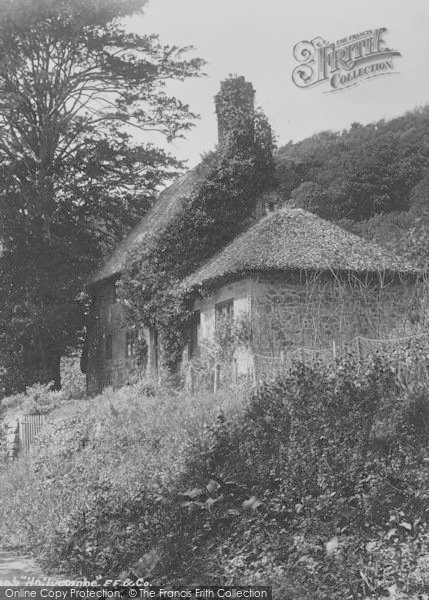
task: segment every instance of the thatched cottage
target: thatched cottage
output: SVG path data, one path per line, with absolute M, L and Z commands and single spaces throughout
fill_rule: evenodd
M 194 290 L 197 331 L 190 335 L 190 344 L 185 350 L 183 358 L 199 355 L 216 335 L 217 322 L 221 316 L 233 316 L 237 327 L 241 319 L 246 325 L 245 330 L 251 334 L 250 343 L 242 344 L 235 353 L 236 367 L 239 373 L 256 367 L 259 358 L 278 357 L 297 348 L 324 349 L 354 340 L 358 336 L 384 338 L 394 335 L 398 337 L 410 331 L 410 321 L 419 317 L 421 305 L 420 288 L 416 284 L 416 268 L 389 252 L 305 210 L 294 208 L 280 208 L 264 217 L 237 238 L 200 269 L 185 280 L 184 284 Z
M 216 350 L 218 329 L 228 325 L 246 334 L 230 356 L 238 373 L 246 373 L 255 368 L 255 356 L 277 357 L 298 347 L 322 348 L 352 339 L 357 335 L 384 337 L 408 328 L 410 322 L 420 318 L 420 301 L 416 281 L 417 271 L 412 265 L 384 249 L 304 210 L 284 207 L 281 198 L 272 193 L 260 198 L 255 211 L 254 223 L 220 252 L 184 281 L 183 285 L 193 294 L 194 319 L 188 333 L 188 342 L 183 350 L 181 369 L 190 361 L 207 361 Z M 125 326 L 123 308 L 116 300 L 115 286 L 129 258 L 146 245 L 148 239 L 161 231 L 181 209 L 181 201 L 205 175 L 203 167 L 196 167 L 160 194 L 154 206 L 94 276 L 88 287 L 93 299 L 91 317 L 88 324 L 86 368 L 89 392 L 96 392 L 108 385 L 120 386 L 130 380 L 136 372 L 155 373 L 159 367 L 161 350 L 156 330 L 137 332 Z M 136 363 L 136 335 L 145 335 L 148 347 L 147 363 L 144 367 Z M 253 88 L 242 79 L 244 87 L 253 103 Z M 222 122 L 220 133 L 228 125 Z

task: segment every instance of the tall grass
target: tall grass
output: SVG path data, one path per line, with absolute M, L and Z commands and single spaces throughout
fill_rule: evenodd
M 121 510 L 130 502 L 135 502 L 136 494 L 153 496 L 169 493 L 171 486 L 178 481 L 185 464 L 187 449 L 204 436 L 205 426 L 211 423 L 221 411 L 235 416 L 242 410 L 245 393 L 235 392 L 204 393 L 196 395 L 159 388 L 151 395 L 142 383 L 115 391 L 108 389 L 98 397 L 66 403 L 51 413 L 29 456 L 14 462 L 0 476 L 0 546 L 37 552 L 47 566 L 61 568 L 61 556 L 67 555 L 67 546 L 73 543 L 73 526 L 86 527 L 90 539 L 91 531 L 85 520 L 88 516 L 97 520 L 97 504 L 102 493 L 106 503 L 112 502 L 112 511 Z M 86 548 L 86 558 L 90 561 L 91 551 Z M 100 547 L 107 542 L 100 538 Z M 146 518 L 142 507 L 141 518 Z

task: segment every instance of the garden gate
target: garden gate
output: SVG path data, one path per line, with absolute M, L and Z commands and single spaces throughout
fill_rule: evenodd
M 19 455 L 26 454 L 29 452 L 30 447 L 45 421 L 45 415 L 27 415 L 20 418 L 19 423 Z

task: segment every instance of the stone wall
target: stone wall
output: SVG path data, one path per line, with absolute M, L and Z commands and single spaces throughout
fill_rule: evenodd
M 1 431 L 0 440 L 0 461 L 9 461 L 18 457 L 20 445 L 19 432 L 19 417 L 12 417 L 14 418 L 9 418 L 2 422 L 0 422 Z
M 207 358 L 213 351 L 216 322 L 216 304 L 232 299 L 234 303 L 234 321 L 247 320 L 251 331 L 251 338 L 248 343 L 237 348 L 234 355 L 237 371 L 242 374 L 252 369 L 253 354 L 269 357 L 278 357 L 297 348 L 326 349 L 349 342 L 358 336 L 377 339 L 407 336 L 420 332 L 427 318 L 426 289 L 414 281 L 375 276 L 337 276 L 333 274 L 314 274 L 301 272 L 261 274 L 241 279 L 221 286 L 195 301 L 194 309 L 200 311 L 199 344 L 202 359 Z M 182 358 L 185 365 L 188 358 L 186 347 Z
M 0 421 L 0 462 L 4 462 L 13 460 L 29 452 L 31 447 L 38 435 L 45 422 L 47 414 L 28 414 L 19 412 L 7 415 L 4 419 Z
M 424 289 L 410 281 L 402 281 L 398 278 L 361 277 L 351 276 L 336 277 L 330 274 L 263 274 L 253 280 L 252 295 L 253 299 L 252 318 L 255 351 L 261 355 L 278 356 L 281 351 L 292 350 L 297 347 L 318 348 L 331 347 L 333 342 L 340 343 L 351 341 L 357 336 L 376 338 L 401 337 L 420 330 L 426 315 L 424 304 Z

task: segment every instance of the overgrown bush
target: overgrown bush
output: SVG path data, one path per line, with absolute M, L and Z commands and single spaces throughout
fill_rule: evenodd
M 34 414 L 46 414 L 50 412 L 61 405 L 69 397 L 63 392 L 54 391 L 51 384 L 35 384 L 29 387 L 23 392 L 4 398 L 0 401 L 0 414 L 11 416 L 13 415 Z
M 414 598 L 429 592 L 428 463 L 426 456 L 429 433 L 429 400 L 425 379 L 408 382 L 392 360 L 376 357 L 364 363 L 348 358 L 332 366 L 296 364 L 293 371 L 256 388 L 246 402 L 229 394 L 193 396 L 169 392 L 143 397 L 141 385 L 114 392 L 108 390 L 97 399 L 62 408 L 44 433 L 27 463 L 22 461 L 0 481 L 1 510 L 0 543 L 15 541 L 33 548 L 49 567 L 71 574 L 138 575 L 155 583 L 272 584 L 278 600 L 337 600 L 393 597 Z
M 427 591 L 428 581 L 423 583 L 422 559 L 429 557 L 427 518 L 428 489 L 425 483 L 428 473 L 425 457 L 429 431 L 425 426 L 428 417 L 429 401 L 426 388 L 405 390 L 395 370 L 387 360 L 376 358 L 364 366 L 348 359 L 332 367 L 321 365 L 310 368 L 300 365 L 290 374 L 262 386 L 253 394 L 250 405 L 241 421 L 221 420 L 208 431 L 202 446 L 196 448 L 188 465 L 189 487 L 201 490 L 201 496 L 188 501 L 193 512 L 191 541 L 176 569 L 176 576 L 186 568 L 190 578 L 225 580 L 271 582 L 277 590 L 279 598 L 378 598 L 388 594 L 389 589 L 403 589 L 406 593 Z M 183 540 L 184 535 L 179 526 L 191 527 L 184 516 L 175 529 Z M 208 492 L 207 484 L 215 493 Z
M 7 436 L 10 432 L 9 426 L 15 427 L 19 418 L 25 415 L 45 415 L 75 399 L 83 398 L 86 392 L 85 377 L 80 371 L 78 357 L 72 356 L 61 359 L 62 389 L 58 391 L 53 389 L 53 381 L 49 384 L 42 384 L 38 383 L 28 387 L 22 392 L 0 399 L 0 467 L 4 468 L 10 456 L 10 447 L 7 441 Z
M 171 519 L 168 507 L 174 506 L 175 482 L 179 481 L 186 462 L 186 448 L 203 435 L 204 427 L 222 409 L 239 410 L 239 399 L 231 403 L 230 398 L 222 394 L 195 397 L 169 390 L 148 393 L 144 383 L 113 392 L 110 388 L 97 398 L 65 404 L 51 414 L 28 458 L 17 461 L 0 478 L 0 546 L 16 546 L 35 552 L 46 568 L 73 574 L 103 574 L 110 577 L 133 564 L 156 547 L 159 540 L 168 539 Z
M 61 361 L 61 391 L 67 396 L 72 399 L 77 399 L 85 397 L 86 393 L 86 376 L 82 373 L 80 365 L 80 356 L 76 354 L 71 356 L 63 357 Z
M 0 418 L 7 416 L 11 417 L 15 414 L 25 415 L 34 414 L 47 414 L 66 403 L 72 400 L 84 397 L 86 392 L 85 383 L 85 376 L 80 372 L 79 365 L 79 359 L 75 357 L 62 358 L 61 368 L 62 386 L 61 391 L 53 390 L 53 382 L 46 384 L 37 383 L 25 389 L 25 391 L 6 397 L 0 400 Z

